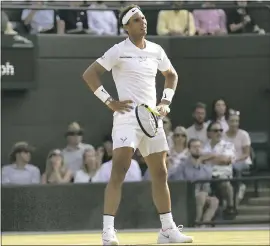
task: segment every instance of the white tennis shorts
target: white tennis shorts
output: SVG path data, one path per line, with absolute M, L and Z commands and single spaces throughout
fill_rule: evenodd
M 157 136 L 150 138 L 144 134 L 139 125 L 135 115 L 130 115 L 128 118 L 124 117 L 123 118 L 115 116 L 114 119 L 114 124 L 112 132 L 113 145 L 113 149 L 124 147 L 130 147 L 134 148 L 134 152 L 138 148 L 142 156 L 145 157 L 153 153 L 156 153 L 164 151 L 168 151 L 169 149 L 165 133 L 162 124 L 158 129 Z

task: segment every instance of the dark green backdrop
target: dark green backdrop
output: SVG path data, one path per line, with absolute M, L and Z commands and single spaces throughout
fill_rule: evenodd
M 71 184 L 67 185 L 49 185 L 13 187 L 2 187 L 2 204 L 1 211 L 2 231 L 50 231 L 83 230 L 100 230 L 102 226 L 103 199 L 105 184 Z M 159 228 L 160 224 L 159 217 L 152 201 L 150 182 L 141 182 L 139 183 L 124 183 L 123 190 L 122 201 L 115 221 L 117 229 L 152 228 Z M 191 184 L 183 182 L 170 183 L 172 202 L 172 208 L 175 221 L 186 226 L 191 226 L 194 219 L 195 210 L 194 205 L 194 193 Z

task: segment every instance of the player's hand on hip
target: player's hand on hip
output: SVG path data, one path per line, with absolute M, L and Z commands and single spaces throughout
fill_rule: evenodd
M 118 101 L 114 100 L 115 101 L 109 102 L 111 103 L 107 106 L 115 112 L 121 112 L 119 113 L 124 114 L 126 112 L 130 112 L 133 108 L 132 103 L 133 105 L 133 101 L 129 100 L 122 101 Z
M 170 109 L 168 105 L 164 104 L 160 103 L 162 104 L 159 104 L 156 108 L 156 109 L 159 113 L 161 116 L 166 116 L 170 111 Z

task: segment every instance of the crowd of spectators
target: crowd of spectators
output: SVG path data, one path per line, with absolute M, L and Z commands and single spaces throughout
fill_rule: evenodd
M 21 17 L 19 21 L 9 21 L 6 19 L 8 29 L 4 32 L 12 34 L 15 30 L 23 30 L 27 33 L 35 34 L 39 33 L 78 34 L 105 35 L 126 35 L 125 31 L 121 28 L 118 22 L 118 11 L 110 10 L 104 1 L 89 2 L 85 1 L 67 1 L 69 9 L 59 9 L 57 10 L 48 8 L 44 9 L 49 3 L 46 1 L 28 1 L 26 0 L 19 3 L 28 3 L 33 7 L 41 9 L 23 9 L 21 12 Z M 170 10 L 160 10 L 156 22 L 156 31 L 157 35 L 187 36 L 219 35 L 249 33 L 265 34 L 265 30 L 257 24 L 248 5 L 248 1 L 239 0 L 234 2 L 236 8 L 221 9 L 216 6 L 214 1 L 204 1 L 201 6 L 201 9 L 189 10 L 184 10 L 183 3 L 187 3 L 190 1 L 168 1 L 176 9 Z M 128 1 L 121 1 L 120 7 L 134 2 Z M 80 7 L 86 7 L 86 9 L 79 10 Z M 7 19 L 9 14 L 4 14 Z
M 169 117 L 163 118 L 163 125 L 170 149 L 167 158 L 168 180 L 187 180 L 193 182 L 197 180 L 228 179 L 235 177 L 241 177 L 242 172 L 249 169 L 252 163 L 251 154 L 251 142 L 248 132 L 240 128 L 240 112 L 229 108 L 224 98 L 213 101 L 210 118 L 207 122 L 206 105 L 200 102 L 196 104 L 192 113 L 193 124 L 187 128 L 180 126 L 173 128 Z M 41 175 L 39 168 L 31 163 L 31 154 L 34 150 L 27 142 L 19 142 L 14 145 L 10 155 L 10 164 L 2 166 L 2 185 L 44 184 L 79 183 L 105 183 L 109 181 L 112 165 L 112 140 L 110 135 L 105 136 L 102 146 L 96 148 L 92 145 L 83 142 L 83 129 L 76 121 L 69 125 L 65 135 L 67 144 L 64 149 L 52 149 L 44 162 L 45 170 Z M 243 199 L 246 186 L 242 183 L 238 183 L 236 191 L 228 180 L 216 183 L 197 183 L 195 186 L 197 206 L 197 221 L 211 221 L 221 208 L 223 215 L 232 218 L 237 214 L 234 204 L 234 192 L 237 192 L 237 205 Z M 125 182 L 135 182 L 146 181 L 151 179 L 147 166 L 137 149 L 125 178 Z

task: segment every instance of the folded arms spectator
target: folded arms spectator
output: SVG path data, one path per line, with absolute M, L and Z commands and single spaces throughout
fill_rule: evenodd
M 182 10 L 180 9 L 182 4 L 182 2 L 178 1 L 180 2 L 174 2 L 173 7 L 179 8 L 179 10 L 163 10 L 159 12 L 157 24 L 157 31 L 158 35 L 170 35 L 191 36 L 195 35 L 196 31 L 195 24 L 193 16 L 193 14 L 186 10 Z
M 40 172 L 38 168 L 31 164 L 29 164 L 31 157 L 31 152 L 33 151 L 33 147 L 29 146 L 29 144 L 25 142 L 19 142 L 14 145 L 10 155 L 10 160 L 12 164 L 4 166 L 2 169 L 2 184 L 15 184 L 19 185 L 30 184 L 36 184 L 40 183 Z
M 211 122 L 208 127 L 207 130 L 210 141 L 205 145 L 204 150 L 204 155 L 201 159 L 204 163 L 209 164 L 212 169 L 212 174 L 213 178 L 220 179 L 225 179 L 232 178 L 233 174 L 232 165 L 235 161 L 235 149 L 233 144 L 229 142 L 222 139 L 222 135 L 223 130 L 221 124 L 218 122 Z M 226 213 L 231 214 L 235 213 L 233 205 L 234 205 L 233 194 L 233 188 L 229 181 L 223 181 L 225 182 L 220 182 L 216 185 L 217 189 L 221 192 L 221 196 L 224 201 L 226 201 Z
M 221 9 L 201 9 L 199 10 L 194 10 L 193 12 L 196 28 L 198 35 L 220 35 L 227 34 L 226 23 L 226 16 L 225 12 Z M 207 1 L 201 6 L 206 7 L 213 7 L 215 6 L 214 2 Z
M 46 162 L 46 168 L 45 172 L 42 176 L 42 184 L 46 184 L 50 183 L 53 184 L 68 183 L 71 181 L 72 175 L 71 171 L 67 169 L 67 168 L 64 163 L 64 159 L 60 150 L 58 149 L 54 149 L 56 150 L 51 151 L 48 156 Z

